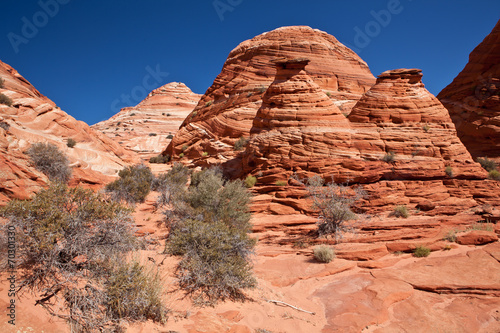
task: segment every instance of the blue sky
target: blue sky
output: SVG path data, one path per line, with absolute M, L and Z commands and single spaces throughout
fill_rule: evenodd
M 102 0 L 2 0 L 0 31 L 0 59 L 14 67 L 38 89 L 71 115 L 90 124 L 109 118 L 123 107 L 137 104 L 145 95 L 145 91 L 173 81 L 185 82 L 194 92 L 204 93 L 219 73 L 229 52 L 241 42 L 281 26 L 306 25 L 328 32 L 353 49 L 367 62 L 373 74 L 377 75 L 386 70 L 405 67 L 423 69 L 423 80 L 429 90 L 436 95 L 461 71 L 467 62 L 469 54 L 493 28 L 500 17 L 500 0 L 467 1 L 463 0 L 331 0 L 317 1 L 205 0 L 199 1 L 137 0 L 108 1 Z

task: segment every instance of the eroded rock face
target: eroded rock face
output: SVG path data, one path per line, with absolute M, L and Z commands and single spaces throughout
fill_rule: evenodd
M 39 93 L 29 82 L 10 66 L 0 61 L 0 76 L 4 81 L 4 88 L 0 88 L 0 92 L 12 99 L 12 106 L 0 104 L 0 121 L 6 125 L 7 130 L 0 128 L 0 202 L 4 202 L 10 198 L 16 198 L 25 199 L 47 183 L 48 179 L 34 168 L 27 157 L 23 152 L 32 144 L 38 142 L 49 142 L 59 147 L 68 157 L 73 168 L 73 176 L 70 184 L 74 185 L 79 184 L 98 185 L 110 181 L 117 172 L 129 163 L 138 162 L 137 156 L 131 152 L 124 149 L 118 144 L 103 134 L 93 130 L 82 121 L 78 121 L 57 107 L 54 102 Z M 69 148 L 66 144 L 70 137 L 77 142 L 75 148 Z
M 489 35 L 471 52 L 468 63 L 459 75 L 444 89 L 437 96 L 448 110 L 455 124 L 460 138 L 474 158 L 486 156 L 500 162 L 500 20 Z
M 311 61 L 306 71 L 310 77 L 321 89 L 328 93 L 333 103 L 343 112 L 348 114 L 355 102 L 376 82 L 365 62 L 351 50 L 339 42 L 332 36 L 324 32 L 303 26 L 293 26 L 280 28 L 263 34 L 242 43 L 229 54 L 221 72 L 204 95 L 195 109 L 182 125 L 166 152 L 176 156 L 182 153 L 193 158 L 201 156 L 205 152 L 223 161 L 234 157 L 233 146 L 236 140 L 242 136 L 248 137 L 256 114 L 262 103 L 262 96 L 275 78 L 275 69 L 271 61 L 277 58 L 288 58 L 306 57 Z
M 356 104 L 347 119 L 305 72 L 307 61 L 303 59 L 277 61 L 277 75 L 264 96 L 262 105 L 254 119 L 251 138 L 244 155 L 242 164 L 246 172 L 254 174 L 262 173 L 262 183 L 288 179 L 294 172 L 302 179 L 317 174 L 328 180 L 339 182 L 372 183 L 385 180 L 421 181 L 447 178 L 486 179 L 486 173 L 471 157 L 456 135 L 456 131 L 447 111 L 434 96 L 426 90 L 421 80 L 422 72 L 416 69 L 401 69 L 382 73 L 375 84 Z
M 124 108 L 118 113 L 109 119 L 98 123 L 91 127 L 107 135 L 117 141 L 123 146 L 138 153 L 142 157 L 146 159 L 152 156 L 158 155 L 169 143 L 181 124 L 197 104 L 201 96 L 192 92 L 184 83 L 172 82 L 154 90 L 140 103 L 137 106 Z

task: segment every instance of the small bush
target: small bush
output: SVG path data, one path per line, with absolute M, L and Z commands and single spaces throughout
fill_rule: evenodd
M 277 180 L 275 183 L 276 186 L 286 186 L 288 183 L 285 181 L 281 180 Z
M 328 97 L 331 97 L 332 93 L 331 95 L 331 92 L 327 91 L 326 94 Z
M 500 180 L 500 172 L 496 170 L 491 170 L 488 175 L 490 179 L 496 180 Z
M 75 147 L 76 143 L 77 144 L 76 140 L 72 139 L 73 138 L 68 138 L 67 143 L 66 142 L 67 147 L 71 148 Z
M 494 230 L 493 225 L 492 223 L 473 223 L 470 228 L 467 229 L 467 231 L 472 230 L 492 231 Z
M 42 298 L 36 302 L 42 304 L 51 314 L 58 315 L 61 311 L 52 311 L 51 304 L 54 298 L 59 298 L 67 310 L 62 313 L 71 313 L 66 319 L 73 325 L 79 326 L 82 331 L 88 332 L 99 331 L 109 320 L 106 314 L 106 295 L 103 285 L 112 274 L 111 263 L 121 260 L 130 251 L 137 249 L 139 244 L 134 235 L 134 225 L 129 209 L 93 191 L 80 188 L 69 188 L 61 183 L 52 183 L 48 188 L 42 190 L 30 201 L 13 200 L 0 210 L 0 215 L 10 220 L 8 230 L 16 229 L 16 265 L 18 270 L 16 280 L 20 292 L 31 291 Z M 0 249 L 6 249 L 8 244 L 0 244 Z M 0 232 L 5 233 L 7 226 L 3 226 Z M 8 264 L 5 259 L 3 269 Z
M 3 130 L 8 131 L 10 129 L 10 125 L 8 123 L 1 121 L 0 122 L 0 128 L 5 129 Z
M 241 137 L 235 142 L 234 146 L 234 150 L 237 151 L 239 151 L 244 149 L 248 143 L 248 139 L 244 138 L 245 137 Z
M 4 79 L 0 77 L 0 88 L 4 88 Z
M 182 149 L 183 152 L 187 150 L 189 147 L 187 145 L 183 145 L 181 149 Z
M 445 168 L 445 172 L 447 176 L 452 177 L 454 176 L 453 169 L 451 166 L 446 166 Z
M 407 207 L 403 205 L 401 205 L 395 207 L 393 212 L 392 215 L 399 218 L 400 217 L 404 218 L 408 218 L 410 214 L 409 213 Z
M 253 187 L 256 183 L 257 182 L 257 178 L 255 176 L 249 175 L 248 175 L 245 180 L 244 182 L 246 187 L 249 188 Z
M 143 202 L 148 194 L 149 194 L 154 177 L 149 167 L 140 164 L 133 166 L 129 166 L 121 170 L 118 174 L 120 178 L 111 183 L 106 186 L 105 190 L 116 200 L 122 201 L 123 200 L 129 203 Z
M 172 168 L 166 173 L 161 174 L 153 180 L 152 186 L 152 190 L 160 192 L 160 196 L 157 201 L 157 205 L 161 206 L 167 204 L 171 203 L 173 201 L 178 202 L 180 201 L 180 197 L 184 195 L 187 182 L 191 173 L 189 169 L 180 163 L 175 163 Z
M 184 153 L 180 153 L 179 155 L 179 159 L 180 157 L 181 159 L 186 155 Z
M 171 134 L 169 134 L 169 136 L 168 134 L 166 138 L 169 139 L 173 139 L 173 135 Z
M 263 85 L 260 86 L 256 89 L 258 92 L 263 93 L 267 91 L 267 87 Z
M 149 136 L 154 137 L 152 136 L 157 136 L 157 133 L 149 133 Z
M 486 171 L 490 171 L 489 172 L 497 169 L 497 163 L 493 160 L 491 160 L 486 157 L 482 158 L 477 158 L 477 161 Z
M 317 261 L 325 263 L 329 263 L 330 262 L 335 258 L 335 254 L 334 250 L 330 247 L 322 245 L 314 248 L 313 253 L 314 253 L 314 257 Z
M 205 103 L 205 107 L 208 107 L 212 105 L 213 103 L 213 101 L 209 101 Z
M 116 319 L 125 318 L 129 318 L 133 320 L 146 320 L 151 319 L 158 322 L 165 323 L 166 321 L 167 310 L 162 301 L 163 292 L 159 272 L 153 268 L 146 267 L 135 261 L 128 263 L 120 261 L 113 273 L 105 283 L 105 291 L 107 296 L 106 303 L 106 308 L 110 316 Z
M 451 230 L 442 238 L 445 240 L 451 242 L 455 242 L 457 238 L 455 230 Z
M 430 253 L 432 251 L 428 248 L 423 246 L 419 246 L 414 250 L 413 255 L 416 257 L 427 257 Z
M 350 232 L 354 231 L 354 226 L 351 222 L 358 217 L 352 210 L 352 206 L 367 194 L 362 187 L 356 187 L 350 188 L 346 186 L 333 183 L 323 186 L 324 180 L 319 176 L 315 176 L 308 179 L 306 187 L 313 201 L 313 207 L 319 211 L 320 219 L 318 223 L 318 231 L 319 235 L 334 235 L 338 242 L 343 236 L 345 232 Z
M 135 116 L 137 114 L 135 113 L 130 113 L 129 116 Z
M 382 157 L 382 161 L 389 163 L 391 163 L 395 161 L 395 154 L 394 152 L 390 152 L 386 154 Z
M 71 176 L 71 169 L 69 165 L 69 161 L 65 154 L 59 150 L 56 146 L 50 143 L 35 143 L 25 152 L 31 159 L 34 164 L 36 169 L 48 176 L 51 181 L 56 181 L 67 182 Z
M 158 164 L 165 164 L 169 162 L 170 160 L 170 155 L 166 154 L 167 155 L 158 154 L 160 155 L 152 157 L 149 159 L 149 163 Z
M 203 305 L 213 305 L 219 300 L 231 299 L 236 300 L 244 300 L 245 296 L 240 289 L 247 288 L 252 288 L 256 287 L 256 281 L 251 272 L 249 257 L 253 252 L 255 241 L 246 234 L 221 222 L 209 223 L 188 219 L 176 224 L 167 243 L 167 253 L 183 256 L 177 270 L 180 286 L 191 295 L 196 304 Z
M 8 106 L 12 106 L 13 102 L 12 99 L 5 95 L 6 94 L 0 93 L 0 104 L 3 104 Z
M 203 152 L 202 155 L 202 157 L 207 157 L 209 155 L 208 152 Z
M 426 132 L 428 132 L 430 130 L 430 126 L 427 124 L 425 125 L 424 125 L 422 129 Z

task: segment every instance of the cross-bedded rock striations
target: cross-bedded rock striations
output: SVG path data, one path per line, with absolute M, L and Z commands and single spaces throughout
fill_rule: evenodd
M 456 126 L 458 135 L 474 158 L 481 157 L 488 157 L 500 162 L 500 20 L 491 32 L 471 53 L 467 65 L 451 83 L 438 94 L 439 99 L 448 110 Z
M 48 142 L 56 145 L 68 156 L 73 170 L 72 184 L 103 184 L 111 179 L 122 168 L 129 163 L 138 161 L 138 157 L 101 133 L 93 130 L 82 121 L 78 121 L 60 109 L 49 99 L 38 92 L 29 82 L 10 66 L 0 61 L 0 76 L 3 80 L 3 87 L 0 92 L 11 99 L 13 105 L 0 104 L 0 120 L 4 128 L 0 129 L 0 202 L 4 202 L 10 198 L 27 198 L 48 182 L 47 177 L 35 169 L 24 152 L 32 144 L 38 142 Z M 66 143 L 69 138 L 76 140 L 76 146 L 69 148 Z
M 348 113 L 357 100 L 374 84 L 375 80 L 367 65 L 359 56 L 339 42 L 332 36 L 324 32 L 304 26 L 281 27 L 244 42 L 231 51 L 221 71 L 210 88 L 206 92 L 192 113 L 184 122 L 165 152 L 175 156 L 182 153 L 190 157 L 199 157 L 205 152 L 222 160 L 234 157 L 233 145 L 241 136 L 248 137 L 256 114 L 262 103 L 262 96 L 275 78 L 275 69 L 271 61 L 277 58 L 288 58 L 307 57 L 310 61 L 307 72 L 317 85 L 329 95 L 333 103 L 344 113 Z
M 307 59 L 278 60 L 276 78 L 263 97 L 263 103 L 253 122 L 252 136 L 245 152 L 242 165 L 248 173 L 260 173 L 264 176 L 261 181 L 287 179 L 295 172 L 301 179 L 319 173 L 323 178 L 340 182 L 372 183 L 383 180 L 429 180 L 450 178 L 467 179 L 484 179 L 487 175 L 472 158 L 456 135 L 456 131 L 447 111 L 435 97 L 426 90 L 421 80 L 422 72 L 416 69 L 402 69 L 384 72 L 379 77 L 376 84 L 358 101 L 347 118 L 340 111 L 306 73 Z
M 109 119 L 98 123 L 91 127 L 102 132 L 117 141 L 123 146 L 138 153 L 141 157 L 146 158 L 157 155 L 169 144 L 171 136 L 175 134 L 181 124 L 197 104 L 201 96 L 191 91 L 184 83 L 172 82 L 154 90 L 141 102 L 137 106 L 124 108 L 118 113 Z

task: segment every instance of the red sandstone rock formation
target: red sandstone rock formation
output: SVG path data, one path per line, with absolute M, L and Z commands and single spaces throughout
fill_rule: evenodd
M 351 181 L 358 183 L 372 183 L 383 180 L 426 180 L 452 178 L 485 179 L 486 173 L 473 160 L 456 135 L 454 126 L 446 110 L 435 97 L 426 90 L 421 80 L 421 70 L 405 69 L 384 72 L 379 77 L 376 84 L 360 99 L 346 119 L 308 75 L 304 68 L 307 61 L 299 59 L 294 61 L 277 62 L 277 76 L 264 96 L 263 103 L 254 120 L 251 133 L 255 133 L 245 151 L 243 162 L 247 172 L 263 174 L 262 182 L 286 179 L 294 172 L 301 178 L 309 177 L 314 173 L 337 182 Z M 393 161 L 383 161 L 389 154 L 393 154 Z
M 54 102 L 39 93 L 29 82 L 10 66 L 0 61 L 0 76 L 4 81 L 4 87 L 0 88 L 0 92 L 9 97 L 13 101 L 12 106 L 0 104 L 0 121 L 8 125 L 8 130 L 0 129 L 0 202 L 4 202 L 10 198 L 27 198 L 47 182 L 47 177 L 36 171 L 27 158 L 23 153 L 31 144 L 38 142 L 49 142 L 55 144 L 66 153 L 73 167 L 73 176 L 70 184 L 102 184 L 110 180 L 125 164 L 138 161 L 137 157 L 132 153 L 124 149 L 105 135 L 93 130 L 84 122 L 78 121 L 57 107 Z M 69 138 L 74 139 L 77 143 L 74 148 L 67 147 L 66 143 Z
M 271 60 L 282 57 L 287 58 L 307 57 L 310 61 L 307 71 L 312 80 L 329 95 L 333 103 L 347 115 L 354 104 L 374 83 L 374 78 L 365 62 L 351 50 L 340 43 L 332 36 L 324 32 L 303 26 L 280 28 L 260 35 L 237 46 L 229 55 L 222 70 L 190 116 L 185 121 L 165 152 L 177 156 L 182 152 L 190 157 L 200 157 L 204 151 L 218 160 L 225 160 L 234 157 L 233 146 L 236 140 L 242 136 L 248 137 L 256 113 L 262 102 L 262 96 L 275 77 L 275 70 Z
M 460 138 L 474 158 L 487 156 L 500 162 L 500 20 L 491 32 L 470 54 L 468 63 L 459 75 L 444 89 L 437 96 L 448 110 L 455 124 Z
M 168 135 L 174 135 L 183 121 L 194 108 L 200 99 L 200 95 L 194 93 L 183 83 L 172 82 L 154 90 L 141 102 L 137 106 L 124 108 L 118 113 L 109 119 L 98 123 L 91 127 L 107 135 L 117 141 L 123 146 L 136 152 L 143 158 L 148 158 L 159 154 L 168 144 L 171 140 Z

